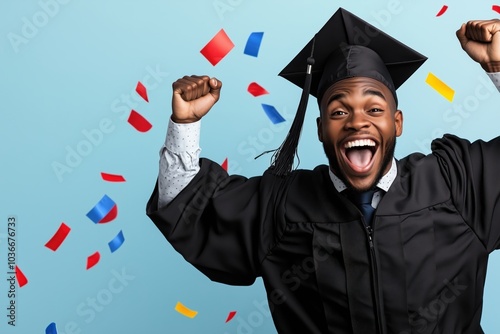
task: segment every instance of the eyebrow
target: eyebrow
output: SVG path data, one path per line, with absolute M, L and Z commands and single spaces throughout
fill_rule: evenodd
M 379 90 L 375 90 L 369 89 L 363 92 L 363 96 L 368 95 L 372 95 L 377 96 L 381 98 L 385 101 L 387 101 L 384 95 Z
M 385 101 L 387 101 L 387 100 L 383 94 L 378 90 L 368 89 L 364 91 L 363 92 L 362 96 L 370 95 L 377 96 L 381 98 Z M 347 95 L 344 93 L 339 93 L 332 96 L 331 96 L 326 105 L 328 105 L 332 102 L 336 100 L 339 100 L 345 97 Z
M 341 99 L 345 97 L 345 94 L 343 93 L 337 93 L 339 94 L 334 94 L 334 95 L 330 97 L 326 104 L 327 106 L 334 101 L 337 100 Z

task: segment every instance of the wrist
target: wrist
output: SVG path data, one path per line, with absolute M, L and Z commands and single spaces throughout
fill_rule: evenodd
M 200 119 L 191 118 L 187 119 L 183 119 L 175 117 L 176 116 L 172 114 L 171 119 L 174 123 L 181 124 L 187 124 L 196 122 Z
M 481 65 L 484 70 L 489 73 L 493 73 L 500 72 L 500 62 L 491 62 L 487 63 L 482 63 Z

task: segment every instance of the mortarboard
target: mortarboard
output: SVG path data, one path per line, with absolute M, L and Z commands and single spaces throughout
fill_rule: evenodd
M 316 97 L 319 104 L 326 89 L 336 82 L 351 77 L 369 77 L 380 81 L 388 87 L 393 94 L 397 104 L 396 89 L 406 81 L 423 63 L 427 58 L 346 10 L 340 7 L 323 27 L 316 34 L 311 40 L 279 74 L 280 75 L 303 89 L 301 98 L 296 115 L 286 139 L 273 155 L 273 161 L 269 170 L 277 175 L 287 175 L 292 169 L 294 156 L 296 152 L 307 105 L 309 93 Z

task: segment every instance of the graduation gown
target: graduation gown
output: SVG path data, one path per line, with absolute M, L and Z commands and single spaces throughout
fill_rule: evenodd
M 312 170 L 296 170 L 286 177 L 277 177 L 268 172 L 258 177 L 229 176 L 218 164 L 205 159 L 200 160 L 200 171 L 184 190 L 166 207 L 157 208 L 158 194 L 156 188 L 147 205 L 147 214 L 177 251 L 188 261 L 214 281 L 236 285 L 250 285 L 259 276 L 263 278 L 273 319 L 279 333 L 395 333 L 399 334 L 422 333 L 456 334 L 461 333 L 482 333 L 480 322 L 488 255 L 500 245 L 500 183 L 497 178 L 500 168 L 500 139 L 471 142 L 448 135 L 433 142 L 431 155 L 412 154 L 397 162 L 398 175 L 376 210 L 371 230 L 366 228 L 359 210 L 334 188 L 326 166 L 319 166 Z

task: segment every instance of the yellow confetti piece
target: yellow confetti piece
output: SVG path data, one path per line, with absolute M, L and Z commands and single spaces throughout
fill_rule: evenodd
M 190 309 L 185 306 L 180 302 L 177 302 L 176 307 L 175 305 L 175 310 L 181 314 L 185 316 L 190 318 L 194 318 L 198 313 L 199 312 Z
M 426 79 L 426 83 L 428 84 L 440 94 L 450 102 L 452 102 L 454 97 L 455 91 L 437 77 L 433 74 L 430 71 Z

